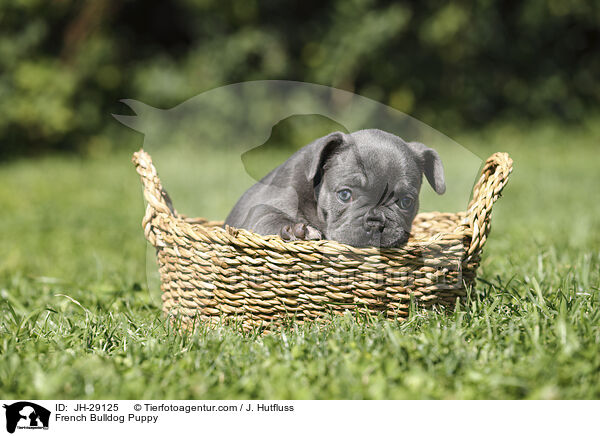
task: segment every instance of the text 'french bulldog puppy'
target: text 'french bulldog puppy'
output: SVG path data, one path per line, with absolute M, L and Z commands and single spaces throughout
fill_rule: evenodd
M 279 235 L 286 240 L 307 239 L 329 239 L 357 247 L 398 247 L 408 240 L 413 219 L 417 213 L 423 173 L 436 193 L 443 194 L 446 188 L 442 163 L 437 152 L 420 143 L 404 141 L 395 135 L 377 129 L 369 129 L 347 134 L 335 132 L 316 140 L 298 151 L 244 193 L 226 219 L 225 224 L 233 227 L 246 229 L 264 235 Z

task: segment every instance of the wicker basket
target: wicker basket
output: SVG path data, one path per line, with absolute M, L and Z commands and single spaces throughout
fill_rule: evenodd
M 490 216 L 494 202 L 499 198 L 512 170 L 512 161 L 507 153 L 496 153 L 487 160 L 467 211 L 456 213 L 421 213 L 415 219 L 410 239 L 404 247 L 391 249 L 357 248 L 327 240 L 286 242 L 276 236 L 263 236 L 241 229 L 223 228 L 222 223 L 198 218 L 186 218 L 174 209 L 167 194 L 163 189 L 149 155 L 142 150 L 133 154 L 133 161 L 142 180 L 147 207 L 143 222 L 145 237 L 156 249 L 162 292 L 163 310 L 187 328 L 199 323 L 214 323 L 235 318 L 246 329 L 258 326 L 278 325 L 289 320 L 299 321 L 319 319 L 330 313 L 340 313 L 349 310 L 361 313 L 380 314 L 393 319 L 407 318 L 412 299 L 417 306 L 431 307 L 438 304 L 452 308 L 457 298 L 466 296 L 466 288 L 473 284 L 481 253 L 490 229 Z

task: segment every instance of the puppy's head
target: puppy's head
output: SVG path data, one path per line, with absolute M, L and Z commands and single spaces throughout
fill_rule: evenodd
M 439 194 L 446 192 L 443 167 L 437 152 L 419 143 L 408 143 L 393 134 L 378 130 L 362 130 L 349 134 L 336 132 L 314 141 L 310 146 L 306 172 L 307 178 L 313 183 L 317 204 L 317 213 L 323 224 L 322 230 L 326 238 L 359 247 L 375 246 L 384 247 L 398 247 L 408 240 L 412 222 L 419 208 L 419 196 L 423 173 L 432 187 Z

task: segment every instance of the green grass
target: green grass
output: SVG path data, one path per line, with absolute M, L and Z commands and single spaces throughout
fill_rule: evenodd
M 456 139 L 483 157 L 499 150 L 509 151 L 515 162 L 514 175 L 494 211 L 493 228 L 483 258 L 479 280 L 469 299 L 453 313 L 415 312 L 407 322 L 360 322 L 347 315 L 324 327 L 310 326 L 267 336 L 241 335 L 228 326 L 183 337 L 171 331 L 160 314 L 160 298 L 146 284 L 146 247 L 140 223 L 144 210 L 139 183 L 126 151 L 84 159 L 57 156 L 0 165 L 0 239 L 3 249 L 0 258 L 0 396 L 4 398 L 294 398 L 600 398 L 600 176 L 597 153 L 600 134 L 598 119 L 570 129 L 549 125 L 513 127 L 500 126 Z M 158 152 L 154 157 L 178 208 L 192 215 L 199 213 L 221 219 L 242 188 L 222 184 L 229 164 L 226 154 L 212 151 L 194 185 L 175 179 L 176 166 Z

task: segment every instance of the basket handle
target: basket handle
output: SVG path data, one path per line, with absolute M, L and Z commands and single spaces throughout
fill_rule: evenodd
M 475 185 L 473 189 L 473 196 L 468 206 L 467 215 L 467 222 L 473 233 L 468 252 L 469 255 L 479 252 L 485 243 L 490 229 L 490 217 L 493 205 L 500 196 L 502 191 L 508 180 L 513 168 L 513 162 L 507 153 L 495 153 L 487 159 L 483 168 L 481 176 L 479 180 Z
M 153 164 L 150 155 L 141 149 L 133 154 L 132 160 L 141 179 L 143 186 L 143 191 L 144 197 L 148 203 L 148 209 L 152 209 L 156 212 L 175 216 L 179 216 L 173 206 L 171 200 L 167 192 L 164 190 L 158 177 L 156 169 Z

